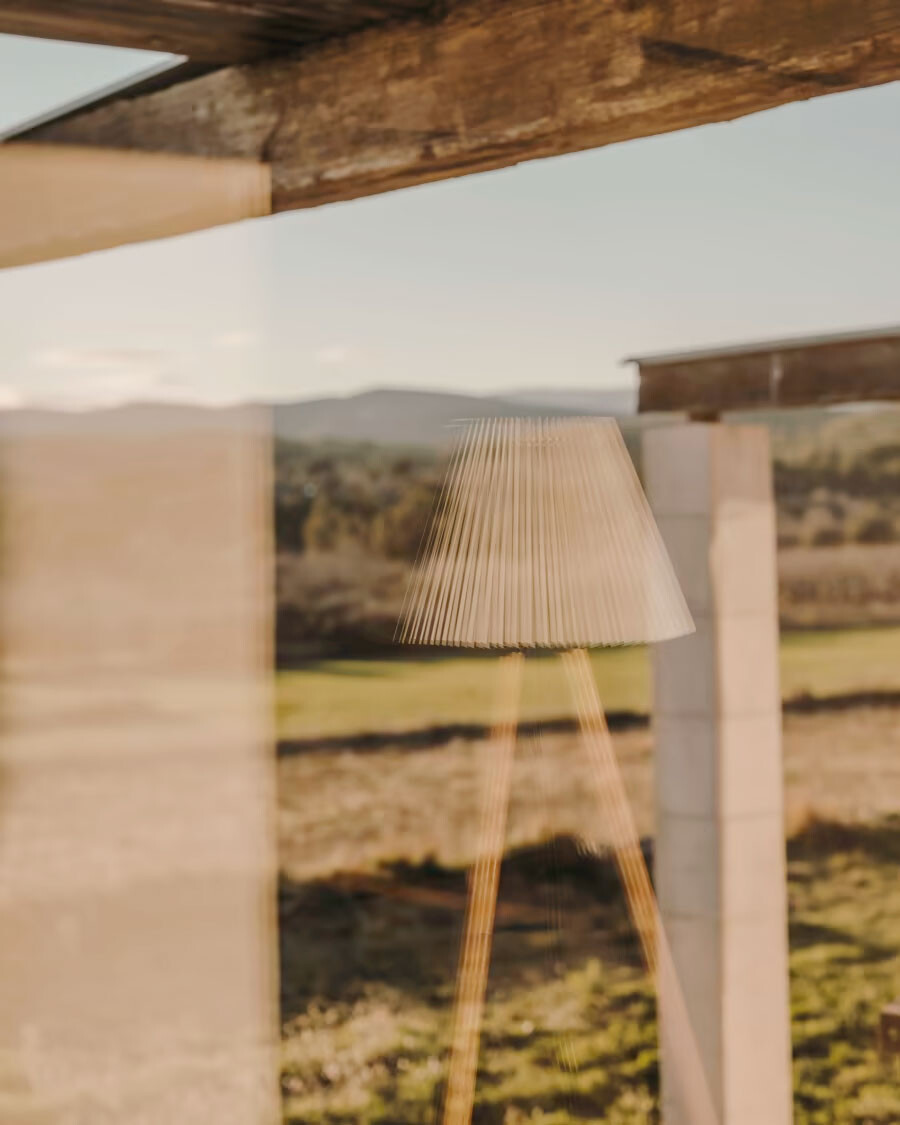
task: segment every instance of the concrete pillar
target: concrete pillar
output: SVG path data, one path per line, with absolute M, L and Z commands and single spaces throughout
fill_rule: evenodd
M 648 431 L 643 447 L 647 493 L 696 623 L 696 634 L 654 647 L 654 709 L 657 811 L 656 880 L 662 918 L 719 1121 L 724 1125 L 785 1125 L 793 1119 L 787 952 L 786 888 L 774 512 L 768 432 L 758 426 L 688 423 Z M 671 1071 L 664 1045 L 662 1065 L 663 1107 L 665 1125 L 691 1125 Z M 661 1014 L 665 1042 L 667 1007 L 662 997 Z

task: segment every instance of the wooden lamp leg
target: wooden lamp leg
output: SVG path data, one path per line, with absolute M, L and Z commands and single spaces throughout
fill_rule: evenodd
M 624 885 L 629 910 L 637 931 L 648 970 L 655 978 L 657 967 L 657 912 L 654 892 L 611 739 L 587 652 L 582 649 L 564 652 L 562 657 L 573 695 L 582 736 L 587 750 L 593 779 L 611 832 L 615 860 Z
M 581 731 L 587 750 L 602 809 L 609 823 L 615 859 L 625 890 L 629 911 L 638 933 L 646 965 L 656 984 L 660 1002 L 670 1013 L 667 1023 L 670 1032 L 665 1048 L 677 1082 L 683 1087 L 692 1125 L 715 1125 L 718 1119 L 679 981 L 660 919 L 655 895 L 594 678 L 588 653 L 582 649 L 565 652 L 562 657 L 573 695 Z
M 443 1118 L 444 1125 L 469 1125 L 472 1117 L 481 1028 L 495 918 L 500 866 L 503 854 L 516 735 L 523 660 L 522 653 L 512 653 L 501 659 L 497 717 L 492 733 L 487 785 L 484 796 L 476 859 L 469 878 L 467 908 L 457 977 L 449 1071 Z

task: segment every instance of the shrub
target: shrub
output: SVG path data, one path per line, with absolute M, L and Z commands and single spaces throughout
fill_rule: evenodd
M 855 537 L 857 542 L 866 544 L 889 543 L 894 541 L 896 537 L 895 528 L 892 520 L 885 516 L 872 516 L 863 520 L 857 528 Z
M 813 535 L 811 541 L 811 546 L 818 547 L 835 546 L 844 543 L 845 539 L 844 532 L 840 527 L 832 525 L 818 528 Z
M 412 561 L 416 558 L 422 537 L 435 502 L 435 488 L 422 484 L 410 484 L 397 502 L 376 515 L 372 530 L 372 544 L 375 551 L 388 558 Z

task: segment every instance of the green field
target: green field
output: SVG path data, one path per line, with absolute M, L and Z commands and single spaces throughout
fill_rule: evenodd
M 279 673 L 277 695 L 279 733 L 284 738 L 329 736 L 362 732 L 411 730 L 446 723 L 491 723 L 496 657 L 477 655 L 416 660 L 330 660 Z M 781 644 L 782 689 L 785 700 L 802 695 L 830 696 L 863 691 L 900 690 L 900 628 L 784 633 Z M 650 706 L 650 672 L 648 651 L 642 648 L 598 650 L 592 655 L 597 683 L 607 711 L 649 712 Z M 549 657 L 534 657 L 527 662 L 521 709 L 522 720 L 540 720 L 569 716 L 571 707 L 559 660 Z

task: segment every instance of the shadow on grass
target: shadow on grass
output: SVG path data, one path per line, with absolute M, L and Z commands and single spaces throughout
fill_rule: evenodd
M 431 859 L 415 865 L 401 860 L 383 867 L 375 876 L 342 875 L 301 883 L 282 877 L 279 894 L 282 983 L 282 1018 L 288 1020 L 313 1004 L 354 1003 L 374 983 L 409 993 L 430 1004 L 450 1004 L 466 900 L 466 869 L 444 867 Z M 640 966 L 639 952 L 612 857 L 593 854 L 567 835 L 509 852 L 503 861 L 491 981 L 499 987 L 519 982 L 550 958 L 576 965 L 582 957 L 602 955 L 613 963 Z M 790 862 L 811 863 L 813 880 L 825 876 L 819 869 L 834 855 L 859 854 L 879 864 L 900 864 L 900 814 L 872 824 L 848 824 L 814 818 L 787 843 Z M 791 949 L 855 944 L 868 962 L 891 957 L 896 951 L 851 936 L 841 928 L 798 917 L 791 922 Z M 652 867 L 652 845 L 645 841 L 645 854 Z
M 309 753 L 341 751 L 370 752 L 386 749 L 412 751 L 431 749 L 458 740 L 484 740 L 490 736 L 490 726 L 478 723 L 448 723 L 401 731 L 378 731 L 284 739 L 279 740 L 277 747 L 278 757 L 290 757 Z M 517 727 L 518 737 L 525 739 L 540 734 L 567 734 L 576 732 L 579 728 L 576 718 L 562 716 L 554 719 L 531 720 L 523 721 Z M 615 733 L 628 730 L 646 729 L 649 724 L 648 716 L 636 712 L 623 710 L 608 713 L 606 717 L 608 728 Z
M 286 1022 L 312 1005 L 354 1004 L 373 983 L 411 994 L 431 1005 L 443 1006 L 451 1003 L 466 899 L 466 871 L 427 861 L 416 865 L 401 861 L 384 867 L 376 876 L 341 875 L 300 884 L 283 877 L 279 891 L 282 999 L 282 1019 Z M 601 954 L 608 963 L 640 967 L 640 955 L 612 858 L 588 852 L 569 836 L 508 852 L 502 870 L 490 982 L 500 988 L 522 982 L 547 965 L 577 964 Z
M 508 853 L 502 868 L 499 918 L 491 968 L 489 1009 L 483 1033 L 473 1125 L 525 1125 L 538 1111 L 552 1122 L 614 1120 L 636 1125 L 656 1125 L 659 1119 L 654 992 L 645 978 L 613 862 L 586 852 L 570 837 L 559 837 Z M 436 864 L 396 862 L 380 870 L 378 893 L 345 876 L 301 884 L 284 881 L 281 894 L 284 1020 L 312 1011 L 312 1023 L 336 1028 L 328 1043 L 359 1043 L 359 1037 L 379 1035 L 378 1047 L 331 1091 L 334 1079 L 296 1054 L 285 1077 L 289 1091 L 298 1081 L 308 1100 L 285 1116 L 294 1125 L 429 1125 L 442 1101 L 449 1021 L 466 889 L 465 871 Z M 804 1121 L 863 1120 L 889 1125 L 899 1120 L 897 1099 L 888 1091 L 875 1052 L 878 1004 L 891 996 L 896 975 L 892 908 L 881 908 L 900 858 L 900 815 L 862 826 L 812 817 L 788 843 L 794 904 L 791 921 L 793 1030 L 797 1110 Z M 345 1095 L 341 1084 L 365 1092 L 365 1109 L 349 1115 L 337 1106 Z M 319 1092 L 336 1100 L 311 1113 Z
M 856 853 L 879 863 L 900 863 L 900 814 L 891 815 L 870 823 L 857 823 L 845 822 L 824 817 L 811 813 L 802 827 L 794 833 L 788 843 L 788 859 L 806 861 L 827 859 L 830 855 Z
M 484 723 L 469 722 L 436 724 L 405 730 L 376 730 L 280 739 L 277 745 L 277 755 L 282 758 L 311 753 L 341 751 L 376 752 L 384 749 L 414 751 L 432 749 L 457 740 L 474 741 L 489 738 L 491 727 Z M 783 712 L 787 715 L 811 715 L 845 711 L 860 707 L 894 709 L 900 706 L 900 692 L 870 692 L 824 697 L 802 695 L 783 701 Z M 522 721 L 518 727 L 519 737 L 526 738 L 539 734 L 572 734 L 580 728 L 574 716 L 561 715 L 554 718 Z M 381 664 L 360 672 L 361 664 L 343 668 L 327 662 L 303 664 L 303 670 L 327 677 L 340 676 L 350 679 L 384 677 L 388 675 L 387 664 Z M 607 726 L 613 733 L 647 729 L 650 725 L 650 717 L 646 712 L 624 709 L 614 709 L 606 713 Z

